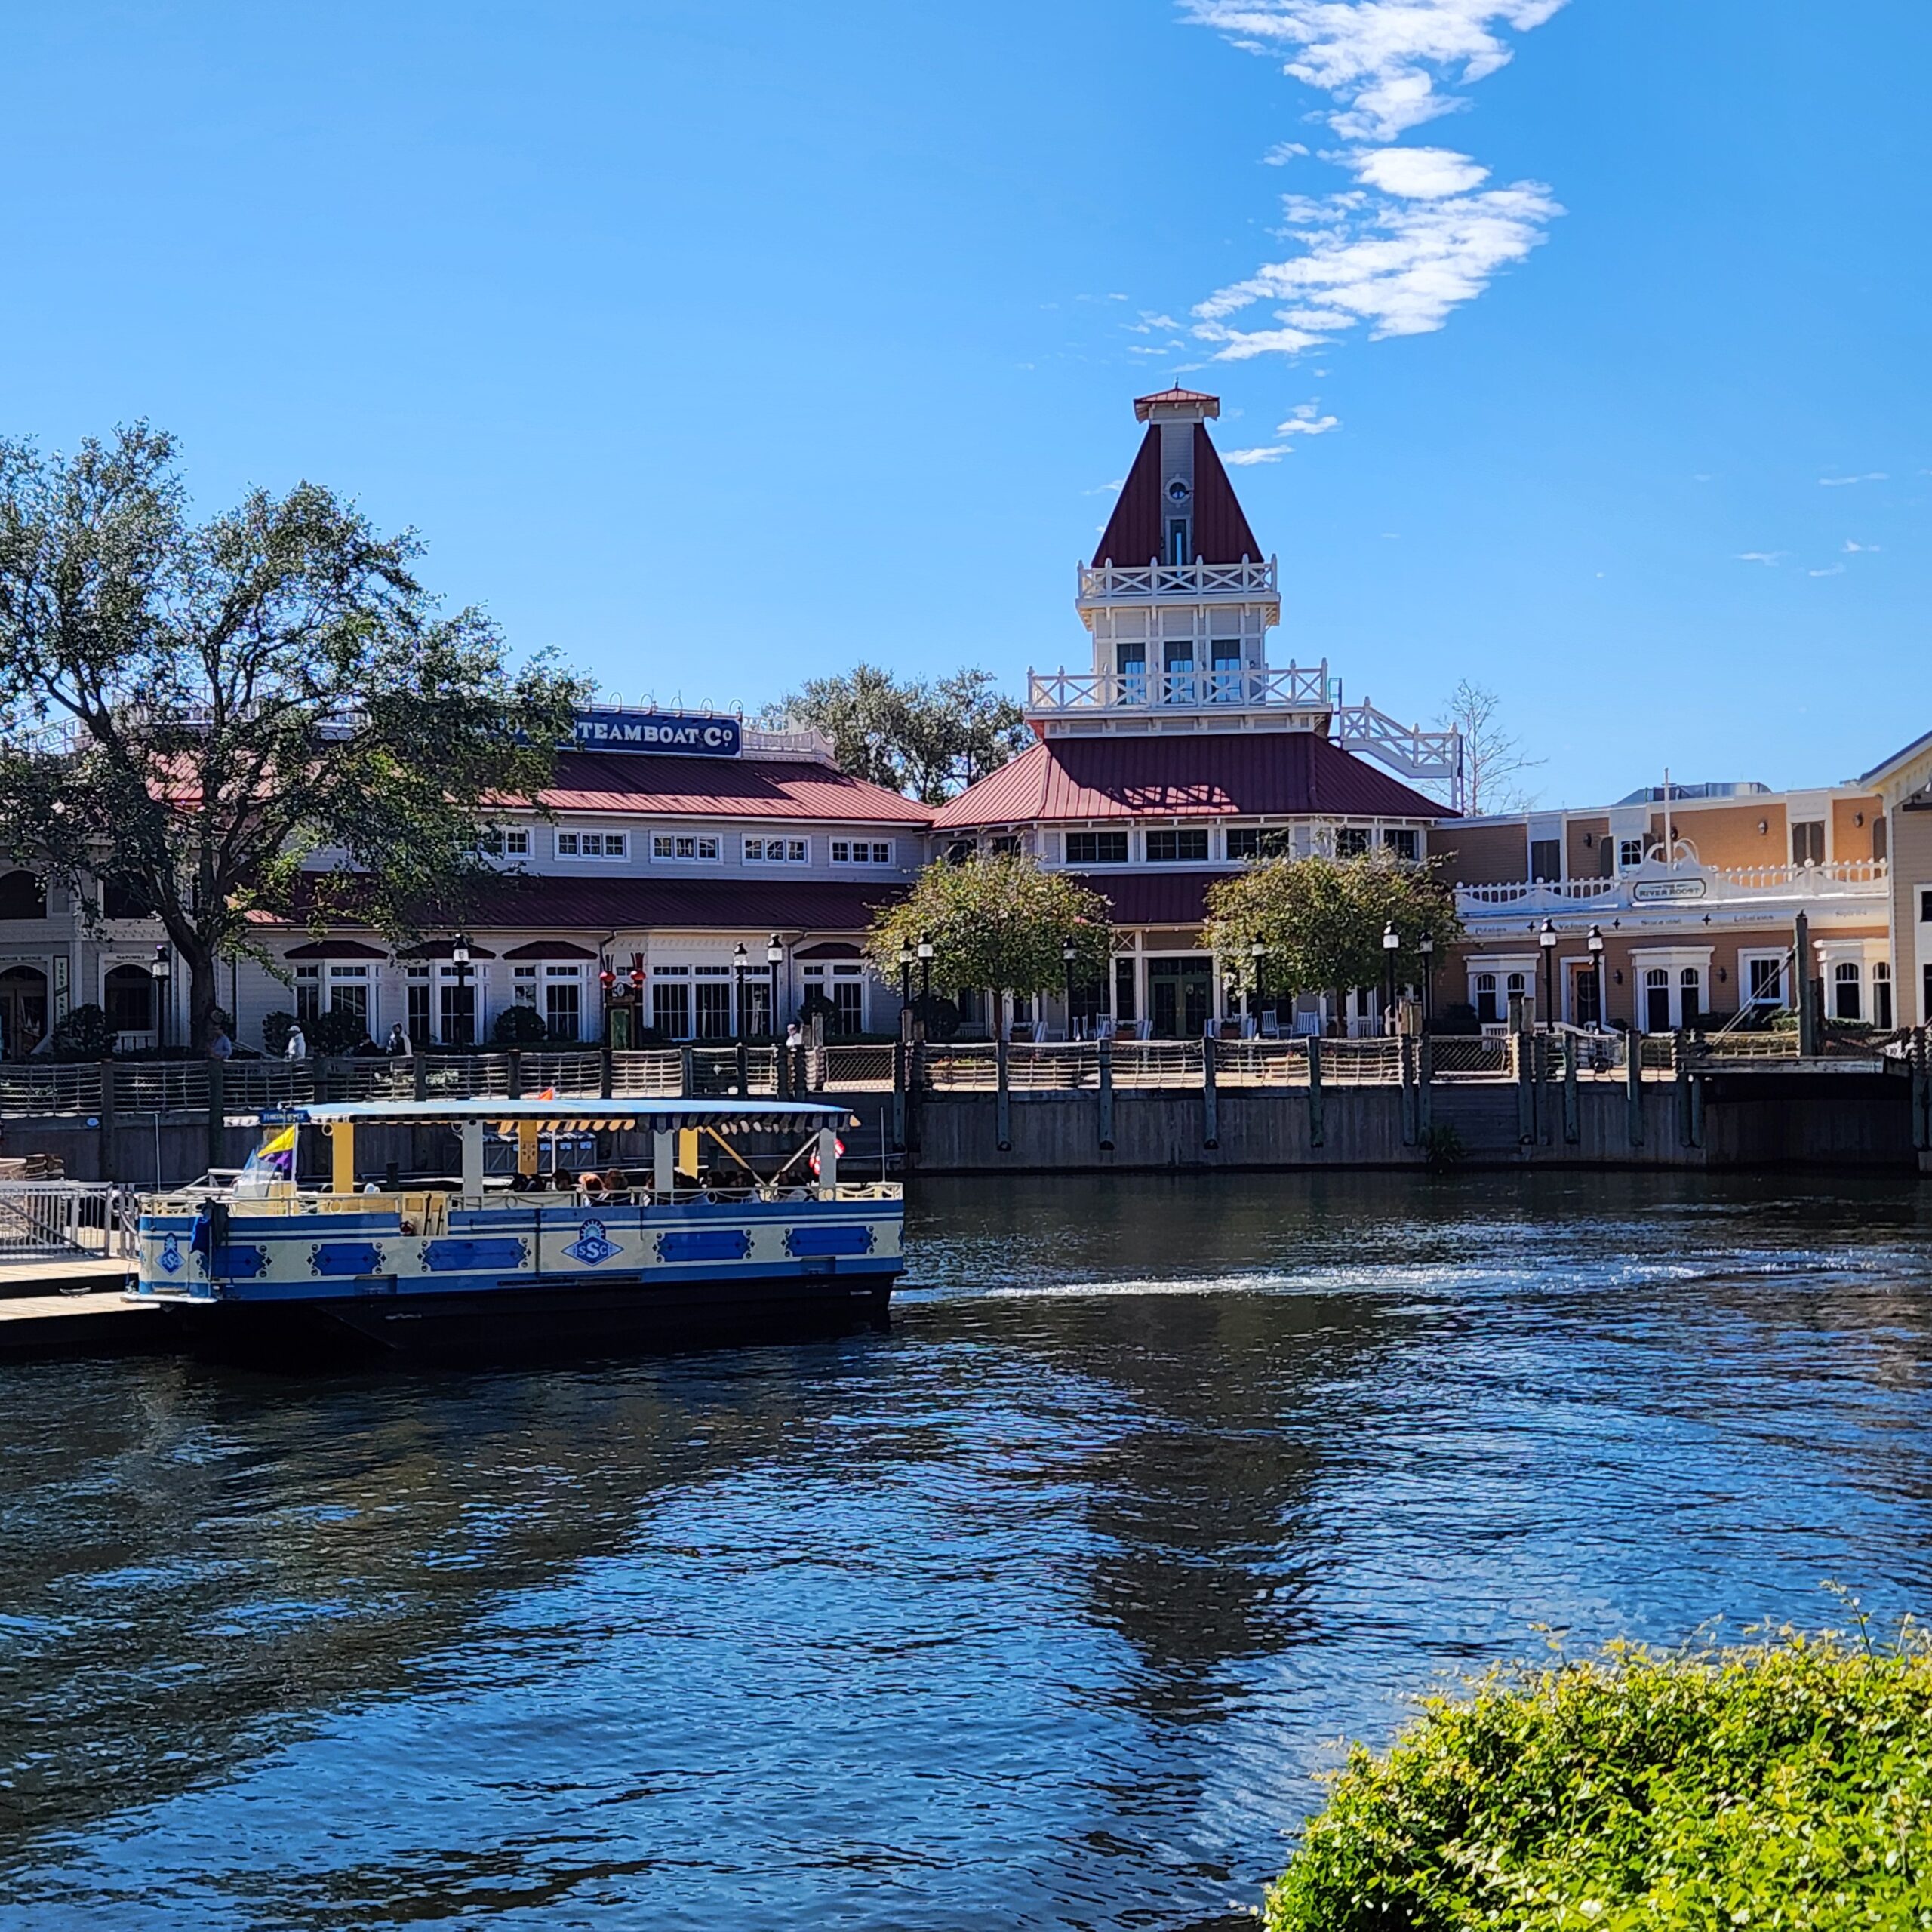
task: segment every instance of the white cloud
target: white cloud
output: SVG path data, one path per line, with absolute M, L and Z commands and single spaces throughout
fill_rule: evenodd
M 1816 578 L 1834 576 L 1844 573 L 1846 567 L 1843 563 L 1838 563 L 1826 568 L 1810 569 L 1807 572 L 1807 576 Z
M 1277 143 L 1263 158 L 1267 165 L 1278 166 L 1285 165 L 1292 159 L 1307 157 L 1310 151 L 1305 144 L 1296 142 Z
M 1877 554 L 1880 550 L 1881 546 L 1862 544 L 1848 538 L 1842 546 L 1844 554 Z
M 1284 71 L 1299 82 L 1334 97 L 1339 106 L 1327 118 L 1337 132 L 1351 140 L 1389 140 L 1460 105 L 1455 97 L 1438 91 L 1438 84 L 1469 85 L 1506 65 L 1512 54 L 1494 29 L 1529 31 L 1555 16 L 1564 0 L 1180 0 L 1186 15 L 1257 53 L 1285 57 Z
M 1231 466 L 1244 467 L 1277 462 L 1292 446 L 1284 444 L 1227 451 L 1222 453 L 1224 462 Z
M 1862 475 L 1833 477 L 1822 477 L 1817 480 L 1821 487 L 1846 487 L 1869 481 L 1890 480 L 1886 472 L 1869 472 Z
M 1780 561 L 1786 552 L 1752 552 L 1738 553 L 1737 560 L 1774 567 Z
M 1217 359 L 1243 360 L 1272 351 L 1295 354 L 1364 323 L 1375 340 L 1441 329 L 1454 308 L 1481 294 L 1500 269 L 1522 259 L 1543 239 L 1544 224 L 1562 211 L 1540 184 L 1521 182 L 1512 187 L 1421 202 L 1383 201 L 1359 211 L 1338 195 L 1330 225 L 1299 224 L 1304 252 L 1263 267 L 1246 280 L 1222 289 L 1195 308 L 1196 335 L 1221 345 Z M 1271 328 L 1245 331 L 1227 327 L 1226 318 L 1262 300 L 1277 302 Z
M 1125 478 L 1122 478 L 1109 481 L 1081 493 L 1087 495 L 1117 494 L 1124 486 Z
M 1316 435 L 1328 433 L 1340 426 L 1339 419 L 1332 414 L 1318 417 L 1316 404 L 1306 403 L 1297 406 L 1288 418 L 1278 425 L 1276 435 L 1287 438 L 1297 435 Z
M 1407 198 L 1432 199 L 1466 193 L 1487 180 L 1489 171 L 1464 155 L 1448 149 L 1433 147 L 1385 147 L 1360 152 L 1349 158 L 1349 164 L 1358 180 L 1383 192 Z
M 1216 360 L 1244 360 L 1276 352 L 1293 357 L 1359 326 L 1377 338 L 1440 330 L 1454 308 L 1480 294 L 1501 269 L 1525 258 L 1562 210 L 1548 187 L 1532 180 L 1486 189 L 1489 169 L 1449 147 L 1393 146 L 1404 132 L 1461 106 L 1453 90 L 1492 74 L 1512 57 L 1502 32 L 1529 31 L 1553 17 L 1564 0 L 1178 0 L 1185 15 L 1251 51 L 1283 57 L 1284 72 L 1335 103 L 1321 118 L 1353 147 L 1325 158 L 1349 169 L 1356 186 L 1325 196 L 1289 195 L 1282 204 L 1296 253 L 1217 291 L 1192 311 L 1196 337 L 1217 345 Z M 1277 303 L 1264 327 L 1235 328 L 1229 319 L 1258 303 Z M 1285 159 L 1298 143 L 1272 150 L 1270 161 Z

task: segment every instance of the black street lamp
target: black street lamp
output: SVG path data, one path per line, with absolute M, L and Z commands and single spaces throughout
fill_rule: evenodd
M 735 945 L 732 958 L 735 999 L 737 1081 L 738 1098 L 748 1098 L 748 1063 L 744 1019 L 745 977 L 749 961 L 748 950 L 741 940 Z
M 1263 971 L 1266 949 L 1263 942 L 1257 938 L 1251 943 L 1249 950 L 1251 961 L 1252 986 L 1251 1015 L 1254 1022 L 1254 1032 L 1259 1033 L 1259 1017 L 1263 1000 Z
M 1604 981 L 1604 957 L 1605 943 L 1600 928 L 1593 924 L 1589 930 L 1587 943 L 1591 958 L 1595 991 L 1595 1025 L 1600 1031 L 1604 1028 L 1607 1019 Z
M 901 1004 L 901 1034 L 909 1039 L 911 1021 L 911 977 L 916 956 L 910 940 L 903 939 L 896 957 L 900 974 L 900 995 Z
M 928 933 L 921 932 L 916 949 L 921 970 L 921 999 L 929 1001 L 931 995 L 931 974 L 936 949 Z
M 1423 1016 L 1423 1026 L 1425 1033 L 1429 1030 L 1432 1020 L 1432 958 L 1435 946 L 1432 934 L 1426 930 L 1421 934 L 1418 944 L 1421 961 Z
M 475 1011 L 469 985 L 472 973 L 471 943 L 466 934 L 458 933 L 452 943 L 451 957 L 460 992 L 457 1017 L 458 1029 L 464 1037 L 450 1044 L 466 1046 L 473 1044 Z
M 781 1008 L 780 982 L 780 969 L 784 962 L 785 950 L 777 934 L 774 933 L 769 936 L 764 955 L 769 971 L 770 989 L 770 1011 L 768 1017 L 768 1027 L 775 1042 L 778 1036 L 778 1021 Z
M 1554 1026 L 1556 1015 L 1553 987 L 1555 950 L 1558 943 L 1558 935 L 1552 921 L 1546 918 L 1542 923 L 1538 936 L 1543 962 L 1545 1028 Z
M 155 946 L 154 962 L 151 971 L 156 988 L 156 1042 L 158 1049 L 165 1051 L 168 1044 L 168 1024 L 171 974 L 171 958 L 168 946 L 164 943 Z
M 1392 921 L 1386 924 L 1381 942 L 1384 953 L 1386 986 L 1384 1032 L 1393 1032 L 1396 995 L 1396 961 L 1401 941 Z
M 1077 957 L 1077 948 L 1070 937 L 1063 941 L 1062 952 L 1063 968 L 1064 995 L 1069 1041 L 1075 1038 L 1074 1004 L 1074 967 Z

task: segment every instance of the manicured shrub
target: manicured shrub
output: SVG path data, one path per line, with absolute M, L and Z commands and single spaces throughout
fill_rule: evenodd
M 545 1020 L 533 1005 L 514 1004 L 500 1011 L 492 1026 L 492 1038 L 498 1045 L 524 1047 L 543 1042 L 549 1037 Z
M 1853 1638 L 1783 1633 L 1755 1644 L 1666 1656 L 1619 1644 L 1593 1660 L 1484 1677 L 1460 1696 L 1432 1697 L 1383 1756 L 1357 1746 L 1266 1906 L 1269 1932 L 1687 1932 L 1763 1926 L 1801 1932 L 1932 1926 L 1932 1647 L 1909 1625 L 1894 1646 L 1868 1649 L 1862 1628 Z
M 103 1007 L 89 1002 L 73 1007 L 54 1028 L 48 1051 L 54 1060 L 66 1061 L 103 1059 L 112 1054 L 117 1034 Z

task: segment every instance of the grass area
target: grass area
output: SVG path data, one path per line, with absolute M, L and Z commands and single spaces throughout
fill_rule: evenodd
M 1892 1644 L 1873 1645 L 1862 1618 L 1850 1635 L 1779 1633 L 1752 1643 L 1664 1655 L 1618 1644 L 1594 1660 L 1491 1673 L 1456 1697 L 1431 1697 L 1383 1756 L 1356 1746 L 1266 1906 L 1269 1932 L 1669 1932 L 1743 1928 L 1932 1928 L 1932 1644 L 1909 1623 Z

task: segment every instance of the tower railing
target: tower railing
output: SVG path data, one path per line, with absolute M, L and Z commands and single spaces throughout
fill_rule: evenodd
M 1196 601 L 1206 598 L 1275 598 L 1278 595 L 1277 561 L 1272 556 L 1265 561 L 1247 561 L 1231 564 L 1211 563 L 1080 565 L 1077 600 L 1082 607 L 1121 601 L 1152 601 L 1162 598 Z
M 1173 709 L 1267 706 L 1306 714 L 1310 729 L 1325 721 L 1332 704 L 1332 692 L 1326 663 L 1313 668 L 1172 668 L 1150 671 L 1029 672 L 1029 715 L 1109 709 L 1151 712 Z

